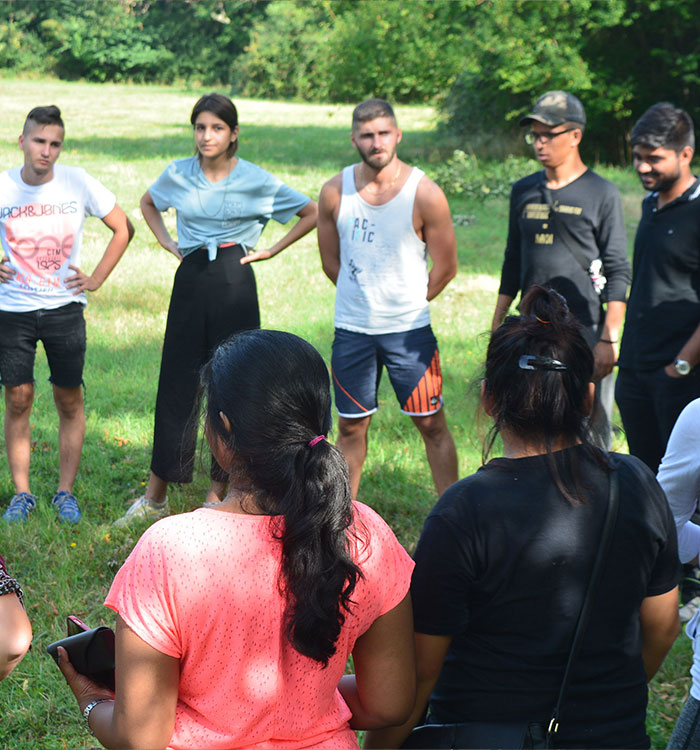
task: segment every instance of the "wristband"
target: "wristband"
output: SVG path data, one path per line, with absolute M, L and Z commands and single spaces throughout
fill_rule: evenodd
M 600 338 L 599 341 L 600 342 L 609 344 L 613 345 L 618 343 L 618 341 L 617 340 L 613 340 Z
M 95 736 L 89 724 L 89 718 L 90 714 L 95 707 L 100 703 L 108 701 L 113 699 L 106 698 L 98 699 L 91 702 L 87 705 L 83 711 L 83 715 L 88 729 L 91 735 Z

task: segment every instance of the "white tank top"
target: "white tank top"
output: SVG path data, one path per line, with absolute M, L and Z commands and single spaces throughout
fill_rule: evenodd
M 417 186 L 424 172 L 414 167 L 400 192 L 386 204 L 374 206 L 362 199 L 355 188 L 354 166 L 347 166 L 342 173 L 342 194 L 337 223 L 340 246 L 340 270 L 338 275 L 335 314 L 335 327 L 367 334 L 395 333 L 424 327 L 430 323 L 427 295 L 428 276 L 426 244 L 416 235 L 413 225 L 413 210 Z

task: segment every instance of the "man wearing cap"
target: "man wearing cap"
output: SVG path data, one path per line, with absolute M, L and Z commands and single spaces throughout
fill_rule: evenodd
M 619 334 L 625 311 L 625 300 L 631 273 L 626 253 L 626 238 L 620 194 L 615 186 L 586 167 L 578 151 L 586 121 L 584 108 L 577 97 L 564 91 L 550 91 L 538 99 L 531 113 L 521 119 L 520 126 L 530 126 L 524 135 L 544 169 L 515 182 L 511 192 L 508 236 L 492 330 L 500 325 L 519 291 L 524 294 L 533 283 L 553 288 L 565 298 L 572 313 L 584 327 L 584 334 L 593 351 L 596 395 L 590 426 L 595 442 L 608 450 L 611 443 L 611 419 L 614 385 L 612 371 L 617 359 Z

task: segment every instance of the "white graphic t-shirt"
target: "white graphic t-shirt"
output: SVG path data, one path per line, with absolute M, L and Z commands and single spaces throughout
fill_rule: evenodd
M 15 275 L 10 283 L 0 284 L 0 311 L 23 312 L 41 309 L 53 309 L 75 301 L 87 305 L 86 294 L 74 295 L 73 291 L 65 287 L 65 278 L 74 274 L 69 265 L 79 267 L 84 219 L 89 216 L 104 217 L 117 205 L 115 195 L 80 168 L 55 165 L 53 179 L 44 184 L 36 186 L 27 185 L 21 178 L 21 168 L 17 167 L 0 174 L 0 238 L 3 254 L 9 257 Z

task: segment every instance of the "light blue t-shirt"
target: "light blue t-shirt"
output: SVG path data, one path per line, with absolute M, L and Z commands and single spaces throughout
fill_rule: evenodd
M 218 246 L 225 243 L 238 243 L 250 248 L 254 247 L 270 217 L 284 225 L 309 202 L 309 198 L 289 187 L 272 174 L 241 158 L 227 178 L 212 184 L 203 173 L 197 156 L 171 162 L 149 190 L 152 199 L 159 212 L 174 206 L 177 213 L 178 247 L 183 257 L 203 246 L 207 247 L 210 261 L 216 258 Z

